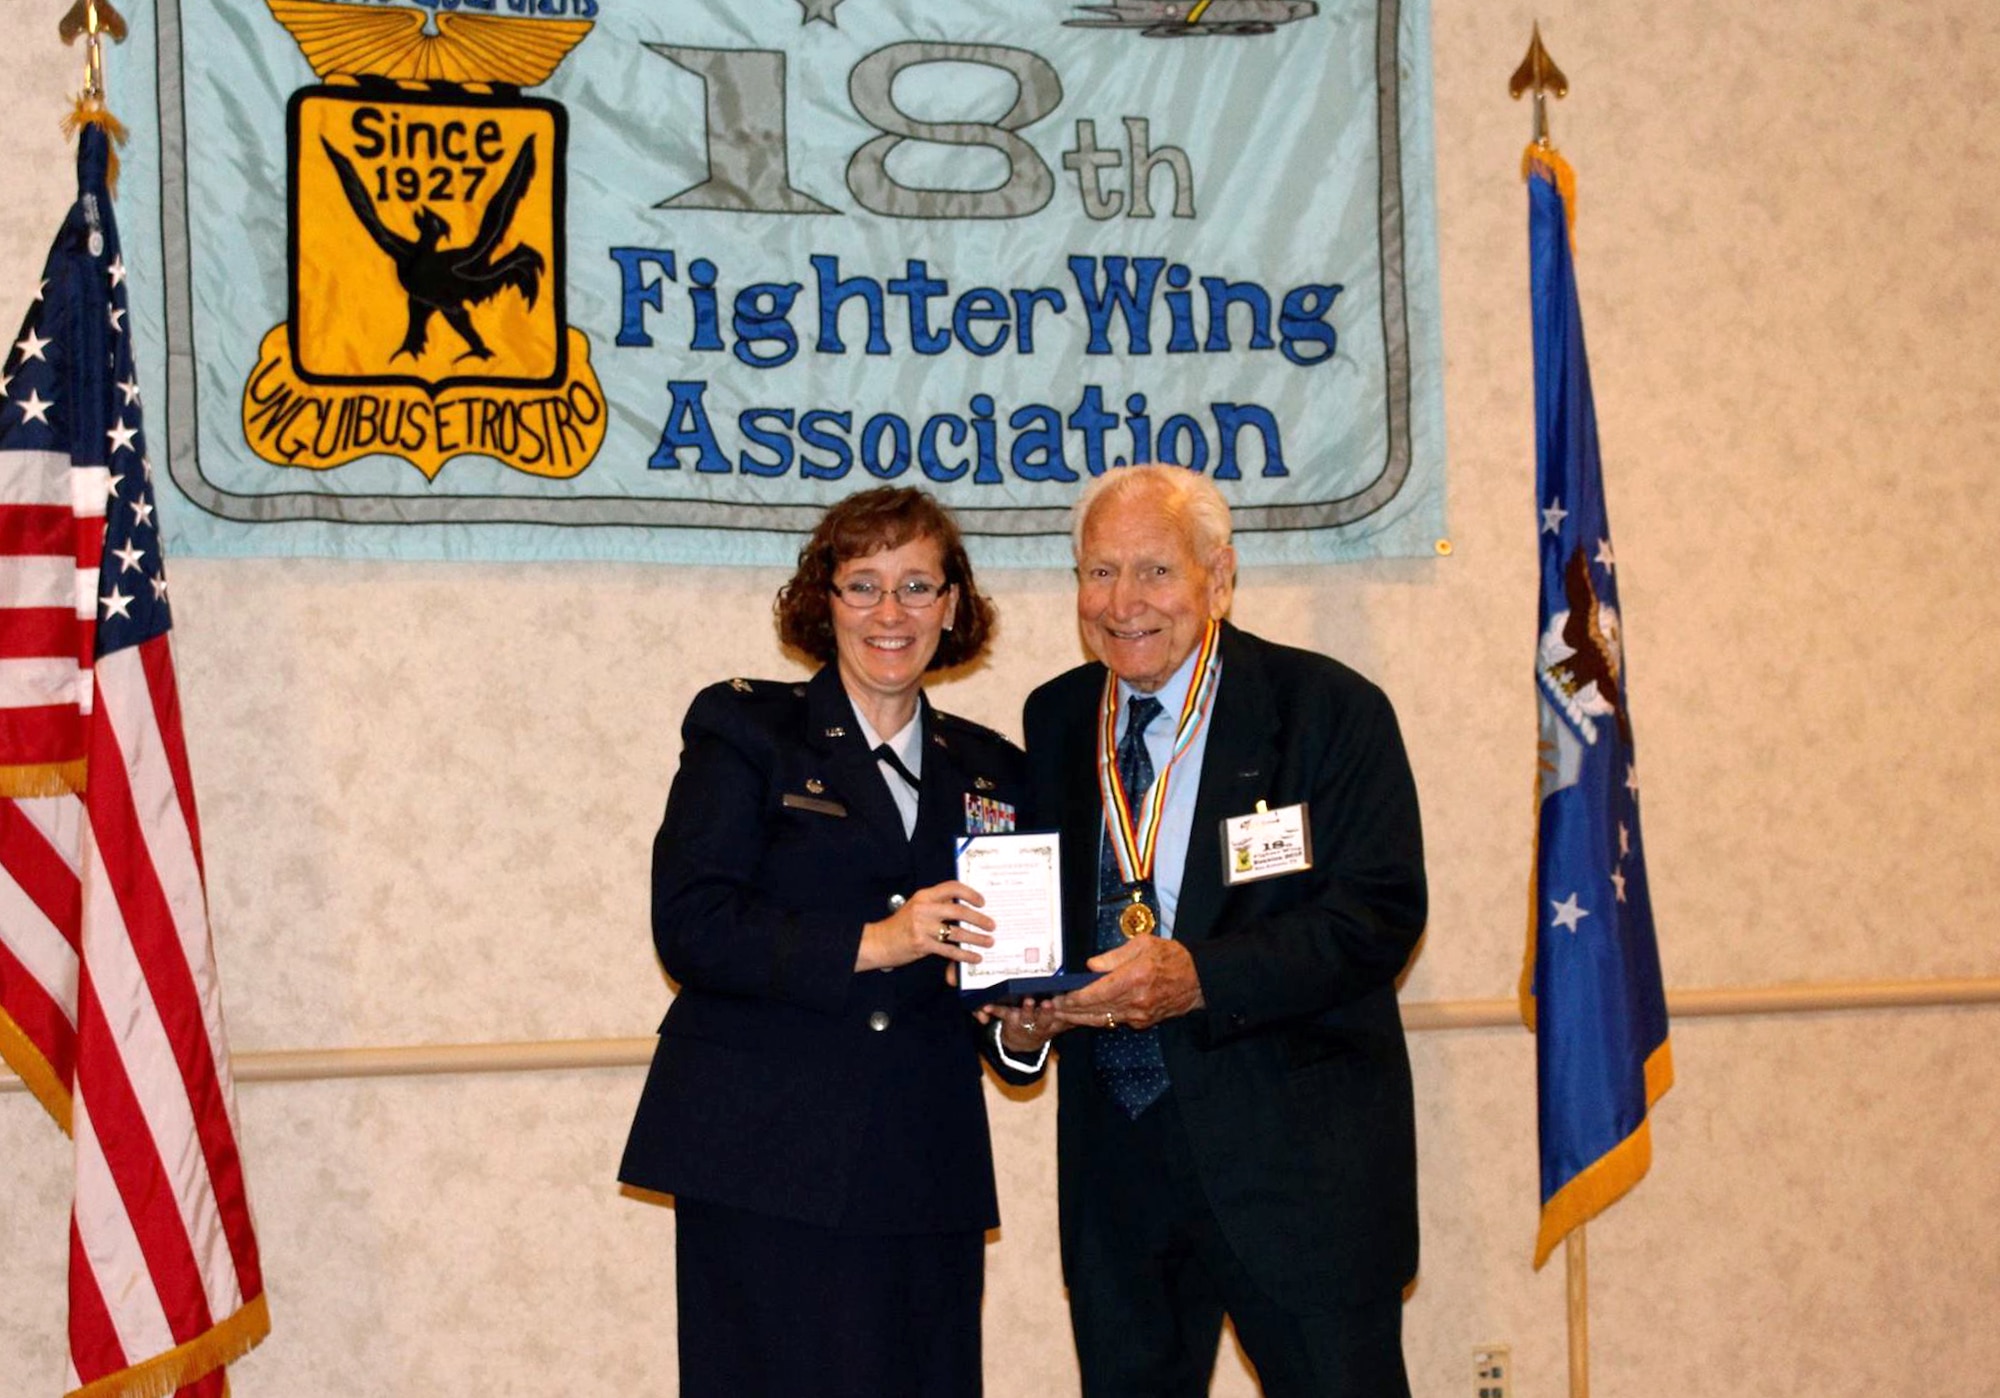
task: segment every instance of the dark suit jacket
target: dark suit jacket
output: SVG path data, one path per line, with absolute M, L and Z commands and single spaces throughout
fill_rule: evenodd
M 833 666 L 806 684 L 737 680 L 702 690 L 686 715 L 682 758 L 654 849 L 652 927 L 661 962 L 680 988 L 666 1018 L 619 1172 L 621 1180 L 641 1187 L 829 1227 L 891 1233 L 991 1228 L 997 1213 L 974 1022 L 946 982 L 943 958 L 858 975 L 852 970 L 863 924 L 889 914 L 891 897 L 954 878 L 954 841 L 967 829 L 966 796 L 1021 801 L 1020 751 L 995 733 L 924 706 L 923 779 L 915 837 L 908 839 Z
M 1163 1053 L 1205 1190 L 1219 1225 L 1260 1285 L 1287 1302 L 1370 1298 L 1400 1290 L 1415 1274 L 1417 1255 L 1412 1083 L 1394 986 L 1424 927 L 1426 895 L 1416 794 L 1393 712 L 1382 691 L 1338 662 L 1224 627 L 1221 682 L 1213 709 L 1174 931 L 1193 955 L 1206 1007 L 1161 1026 Z M 1077 968 L 1092 955 L 1101 815 L 1095 768 L 1096 719 L 1105 670 L 1091 663 L 1037 688 L 1025 709 L 1033 820 L 1062 829 L 1066 964 Z M 1094 1031 L 1078 1029 L 1059 1037 L 1059 1173 L 1064 1237 L 1093 1192 L 1116 1188 L 1135 1163 L 1101 1147 L 1099 1123 L 1118 1108 L 1103 1095 L 1093 1072 Z M 1311 870 L 1224 889 L 1220 823 L 1251 811 L 1260 798 L 1274 808 L 1308 801 L 1314 860 Z

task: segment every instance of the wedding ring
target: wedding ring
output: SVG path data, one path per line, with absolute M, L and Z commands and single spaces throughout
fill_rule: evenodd
M 1114 1014 L 1107 1012 L 1105 1017 L 1107 1029 L 1112 1029 L 1116 1027 L 1116 1019 Z
M 1023 1030 L 1031 1033 L 1036 1032 L 1036 1026 L 1034 1022 L 1024 1020 L 1022 1023 Z
M 935 934 L 936 941 L 949 945 L 955 943 L 947 924 L 940 924 Z

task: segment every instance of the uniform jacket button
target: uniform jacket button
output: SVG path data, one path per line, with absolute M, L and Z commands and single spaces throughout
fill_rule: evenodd
M 892 1017 L 885 1011 L 877 1010 L 870 1014 L 867 1020 L 868 1026 L 872 1031 L 880 1032 L 888 1029 Z

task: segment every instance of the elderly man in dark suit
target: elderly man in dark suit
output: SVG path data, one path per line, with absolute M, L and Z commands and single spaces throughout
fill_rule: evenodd
M 1096 982 L 1051 1001 L 991 1012 L 1000 1070 L 1018 1082 L 1040 1073 L 1052 1038 L 1059 1058 L 1059 1166 L 1062 1257 L 1086 1398 L 1176 1398 L 1207 1393 L 1226 1313 L 1271 1398 L 1394 1398 L 1408 1393 L 1400 1336 L 1402 1294 L 1417 1269 L 1413 1092 L 1395 985 L 1425 925 L 1426 893 L 1415 790 L 1391 705 L 1375 685 L 1330 658 L 1253 637 L 1226 623 L 1235 567 L 1226 502 L 1206 479 L 1176 467 L 1135 467 L 1106 474 L 1078 502 L 1074 535 L 1081 633 L 1098 661 L 1063 674 L 1031 694 L 1024 712 L 1034 821 L 1062 829 L 1066 963 L 1103 972 Z

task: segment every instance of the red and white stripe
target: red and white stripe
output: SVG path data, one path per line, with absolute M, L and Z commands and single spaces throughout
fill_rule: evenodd
M 83 755 L 83 718 L 92 702 L 90 672 L 109 469 L 73 467 L 63 452 L 11 450 L 0 474 L 0 770 L 71 761 Z M 81 808 L 75 795 L 0 799 L 0 1037 L 21 1060 L 17 1065 L 57 1120 L 67 1124 L 74 1055 L 80 933 L 77 858 Z
M 82 924 L 74 1105 L 76 1160 L 71 1309 L 72 1386 L 90 1397 L 138 1391 L 214 1367 L 217 1354 L 238 1355 L 264 1333 L 263 1282 L 237 1145 L 232 1081 L 208 924 L 199 840 L 168 638 L 163 636 L 103 657 L 96 667 L 97 702 L 89 724 L 89 782 L 80 852 Z
M 47 1103 L 61 1121 L 68 1116 L 68 1088 L 74 1069 L 76 1002 L 80 962 L 80 885 L 76 862 L 83 808 L 77 796 L 0 800 L 0 993 L 0 1012 L 47 1069 L 35 1085 L 56 1100 Z
M 167 635 L 92 661 L 109 471 L 72 465 L 63 454 L 11 451 L 0 479 L 0 768 L 87 759 L 86 794 L 0 799 L 0 1031 L 10 1031 L 51 1110 L 73 1130 L 76 1190 L 71 1223 L 70 1390 L 83 1398 L 178 1392 L 190 1398 L 217 1398 L 227 1389 L 222 1363 L 246 1350 L 267 1331 L 261 1267 L 239 1160 L 231 1075 L 208 923 L 199 834 Z

